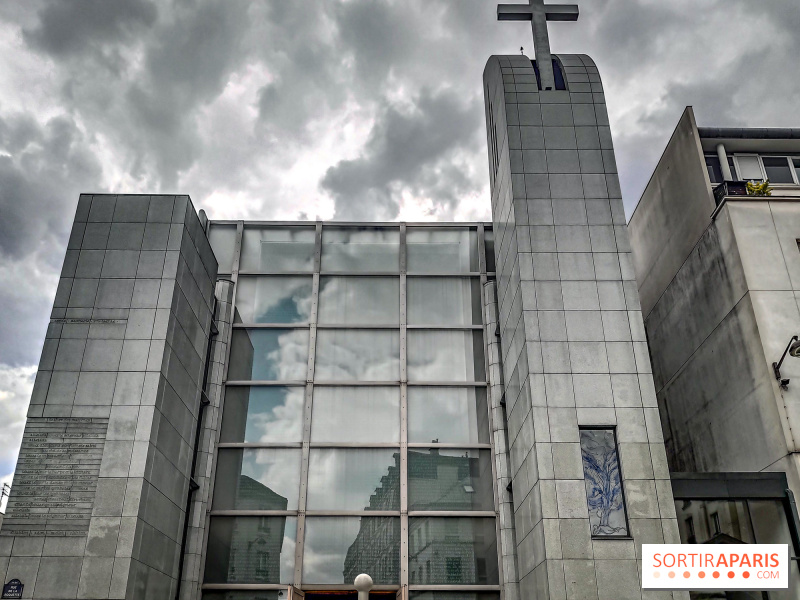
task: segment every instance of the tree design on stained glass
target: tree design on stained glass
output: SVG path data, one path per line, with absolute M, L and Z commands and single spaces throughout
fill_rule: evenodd
M 593 536 L 627 536 L 628 532 L 615 435 L 613 429 L 581 429 L 580 440 L 591 531 Z

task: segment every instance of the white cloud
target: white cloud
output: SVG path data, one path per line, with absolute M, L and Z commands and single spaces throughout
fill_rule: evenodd
M 22 437 L 28 405 L 36 372 L 36 367 L 12 367 L 0 363 L 0 422 L 2 426 L 0 430 L 0 486 L 6 483 L 11 484 Z M 0 508 L 0 512 L 5 512 L 5 498 Z

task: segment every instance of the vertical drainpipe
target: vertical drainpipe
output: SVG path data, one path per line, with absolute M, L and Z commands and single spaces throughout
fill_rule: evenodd
M 716 147 L 717 156 L 718 156 L 724 181 L 733 181 L 733 176 L 728 163 L 728 159 L 726 151 L 724 144 L 720 143 Z
M 495 452 L 496 470 L 496 478 L 495 484 L 498 493 L 499 509 L 500 548 L 503 578 L 501 582 L 503 590 L 503 600 L 519 600 L 518 576 L 514 522 L 514 512 L 509 463 L 504 391 L 501 358 L 500 339 L 498 333 L 498 316 L 495 281 L 491 280 L 484 285 L 484 300 L 485 330 L 489 349 L 488 400 L 492 416 L 492 429 L 491 434 Z

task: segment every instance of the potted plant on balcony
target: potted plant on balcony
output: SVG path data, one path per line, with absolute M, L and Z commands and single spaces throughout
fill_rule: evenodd
M 762 182 L 753 181 L 749 181 L 746 183 L 747 191 L 747 195 L 758 196 L 771 196 L 772 189 L 769 184 L 769 180 L 766 180 Z

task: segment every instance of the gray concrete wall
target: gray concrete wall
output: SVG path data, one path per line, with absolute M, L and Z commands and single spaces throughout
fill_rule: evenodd
M 530 59 L 524 56 L 491 57 L 484 72 L 485 97 L 497 269 L 497 297 L 519 575 L 521 598 L 557 598 L 642 599 L 638 561 L 642 543 L 678 542 L 674 506 L 611 139 L 599 74 L 591 59 L 582 55 L 560 55 L 570 91 L 539 91 Z M 581 425 L 616 426 L 632 540 L 591 539 L 579 440 Z
M 705 232 L 645 321 L 650 342 L 655 381 L 671 470 L 679 472 L 761 471 L 786 454 L 786 445 L 772 384 L 771 371 L 765 361 L 754 310 L 728 210 L 724 210 Z
M 94 493 L 83 496 L 89 512 L 88 531 L 80 531 L 80 519 L 68 536 L 52 519 L 41 517 L 37 531 L 12 530 L 9 525 L 18 514 L 21 472 L 16 475 L 9 508 L 0 538 L 0 576 L 22 580 L 27 598 L 168 598 L 175 592 L 180 540 L 208 334 L 210 329 L 216 263 L 188 196 L 145 196 L 81 195 L 31 401 L 20 460 L 25 461 L 43 419 L 61 419 L 67 428 L 76 426 L 70 419 L 92 419 L 92 426 L 107 421 Z M 70 450 L 62 459 L 81 458 Z
M 715 205 L 710 184 L 707 177 L 703 154 L 692 109 L 687 106 L 632 216 L 628 227 L 632 246 L 635 250 L 633 257 L 643 314 L 647 316 L 689 254 L 708 225 Z
M 780 389 L 770 366 L 779 359 L 792 335 L 800 334 L 800 311 L 797 306 L 800 281 L 800 202 L 762 199 L 728 201 L 697 243 L 644 322 L 651 345 L 655 379 L 671 469 L 675 471 L 785 471 L 794 492 L 800 494 L 800 480 L 797 469 L 797 428 L 800 424 L 800 385 L 800 361 L 787 357 L 782 367 L 782 376 L 792 379 L 787 390 Z
M 800 429 L 800 360 L 788 357 L 781 368 L 782 376 L 793 380 L 787 391 L 780 389 L 769 368 L 772 362 L 778 360 L 792 335 L 800 335 L 800 311 L 797 306 L 800 293 L 800 250 L 797 243 L 800 238 L 800 202 L 775 200 L 729 201 L 725 208 L 730 217 L 758 328 L 758 338 L 752 343 L 760 342 L 762 353 L 759 364 L 767 367 L 766 380 L 773 390 L 773 403 L 782 419 L 785 444 L 788 452 L 799 452 L 797 434 Z
M 516 600 L 520 598 L 517 560 L 513 497 L 508 485 L 511 483 L 510 462 L 508 452 L 508 433 L 505 425 L 504 388 L 500 343 L 497 335 L 498 321 L 496 295 L 496 282 L 490 281 L 484 285 L 484 319 L 488 353 L 489 406 L 492 413 L 492 443 L 494 447 L 496 480 L 495 484 L 499 506 L 500 549 L 502 569 L 503 600 Z

